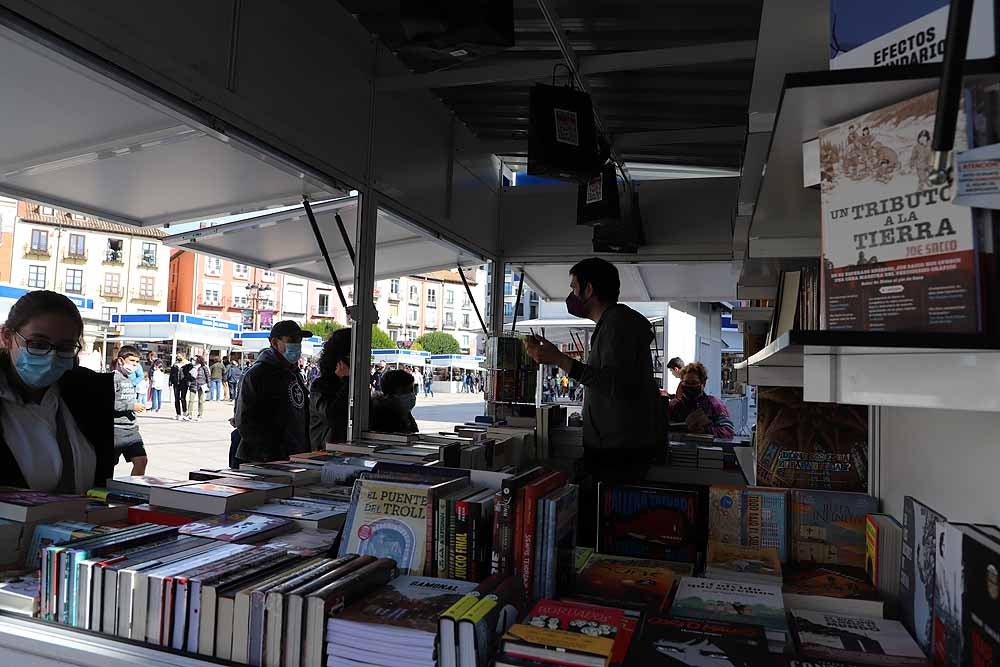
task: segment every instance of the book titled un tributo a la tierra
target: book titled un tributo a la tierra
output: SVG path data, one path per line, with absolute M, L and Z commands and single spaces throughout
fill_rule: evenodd
M 953 186 L 931 184 L 931 137 L 934 125 L 937 92 L 930 92 L 840 123 L 820 132 L 823 287 L 827 330 L 975 333 L 982 329 L 976 239 L 971 208 L 952 204 Z M 962 152 L 967 146 L 965 112 L 960 110 L 954 149 Z

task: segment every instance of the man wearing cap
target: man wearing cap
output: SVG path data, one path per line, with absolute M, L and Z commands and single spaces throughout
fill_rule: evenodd
M 284 320 L 273 324 L 269 336 L 270 347 L 259 354 L 255 363 L 244 374 L 235 409 L 235 425 L 242 438 L 236 455 L 241 462 L 263 462 L 287 459 L 288 455 L 310 451 L 308 434 L 309 412 L 307 390 L 298 369 L 302 339 L 312 337 L 312 332 L 302 330 L 293 320 Z

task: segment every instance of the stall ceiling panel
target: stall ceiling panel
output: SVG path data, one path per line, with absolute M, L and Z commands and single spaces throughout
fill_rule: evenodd
M 331 282 L 331 278 L 307 217 L 300 206 L 290 210 L 273 213 L 166 237 L 163 242 L 167 245 L 287 273 L 322 282 Z M 424 233 L 393 214 L 379 210 L 376 240 L 376 280 L 448 268 L 482 264 L 482 258 Z M 357 232 L 357 198 L 351 197 L 312 205 L 315 215 L 339 280 L 346 285 L 353 281 L 353 266 L 336 222 L 336 213 L 340 215 L 352 244 Z
M 0 118 L 0 192 L 43 202 L 129 224 L 160 225 L 300 201 L 303 194 L 328 195 L 334 191 L 299 173 L 289 173 L 210 129 L 150 101 L 119 84 L 5 28 L 0 28 L 0 61 L 5 64 L 6 83 L 17 95 L 10 95 Z

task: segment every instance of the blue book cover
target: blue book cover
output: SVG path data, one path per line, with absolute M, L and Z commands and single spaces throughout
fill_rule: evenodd
M 788 510 L 788 495 L 786 490 L 749 487 L 712 486 L 709 492 L 709 515 L 710 539 L 727 544 L 734 544 L 754 548 L 776 548 L 780 561 L 788 562 L 787 518 Z
M 866 494 L 858 493 L 804 490 L 792 490 L 791 497 L 792 559 L 801 563 L 838 565 L 864 568 L 866 560 L 866 514 L 878 513 L 878 500 Z

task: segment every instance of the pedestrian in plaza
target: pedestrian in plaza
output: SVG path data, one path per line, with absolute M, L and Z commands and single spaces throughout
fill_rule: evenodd
M 209 368 L 210 386 L 210 391 L 208 400 L 213 401 L 218 401 L 222 399 L 222 393 L 223 379 L 225 371 L 225 367 L 217 357 L 215 361 Z
M 413 376 L 404 370 L 389 370 L 382 378 L 383 391 L 372 398 L 371 423 L 372 430 L 390 433 L 416 433 L 418 428 L 412 414 L 416 401 L 416 389 Z
M 375 366 L 375 368 L 372 374 L 371 383 L 371 387 L 373 391 L 381 391 L 381 383 L 384 372 L 384 365 L 380 364 Z
M 233 361 L 227 369 L 225 379 L 229 389 L 230 400 L 233 401 L 237 400 L 239 392 L 239 386 L 244 373 L 243 369 L 239 363 Z
M 334 331 L 324 343 L 319 362 L 319 375 L 310 388 L 309 432 L 311 445 L 314 450 L 324 449 L 327 442 L 341 442 L 347 439 L 348 414 L 349 410 L 351 350 L 351 329 L 345 328 Z
M 222 391 L 222 400 L 229 401 L 231 397 L 228 382 L 228 377 L 227 377 L 229 366 L 231 365 L 228 357 L 223 357 L 222 362 L 224 369 L 221 383 Z
M 202 355 L 197 355 L 194 363 L 188 373 L 190 381 L 188 386 L 187 411 L 188 421 L 200 421 L 204 413 L 204 404 L 209 385 L 210 373 L 208 366 Z M 197 404 L 197 414 L 194 413 Z
M 89 488 L 103 485 L 114 473 L 114 435 L 113 431 L 114 381 L 111 376 L 75 365 L 84 328 L 79 310 L 65 295 L 39 289 L 21 296 L 11 308 L 0 332 L 0 485 L 48 493 L 82 494 Z
M 187 361 L 186 357 L 183 353 L 179 353 L 176 358 L 174 363 L 170 370 L 168 378 L 168 385 L 173 388 L 174 396 L 175 416 L 175 420 L 188 420 L 187 413 L 187 397 L 191 381 L 190 375 L 193 365 Z
M 559 385 L 560 389 L 559 396 L 562 397 L 567 397 L 569 394 L 569 378 L 567 374 L 563 374 L 559 380 Z
M 429 396 L 433 398 L 434 395 L 433 390 L 433 374 L 430 370 L 423 375 L 424 395 L 425 397 Z
M 306 379 L 307 387 L 311 390 L 312 385 L 319 376 L 320 372 L 318 363 L 314 360 L 311 360 L 308 366 Z
M 143 395 L 143 399 L 148 410 L 152 406 L 153 374 L 153 368 L 154 364 L 157 360 L 157 354 L 153 351 L 148 351 L 144 359 L 141 363 L 142 369 L 146 383 L 145 391 Z
M 241 461 L 263 462 L 287 459 L 290 454 L 309 452 L 309 406 L 306 388 L 297 369 L 302 339 L 310 337 L 313 333 L 302 330 L 294 320 L 284 320 L 273 324 L 269 336 L 270 346 L 259 354 L 255 363 L 244 375 L 235 408 L 235 423 L 241 437 L 237 455 Z
M 115 392 L 114 413 L 114 444 L 116 453 L 115 462 L 121 457 L 132 464 L 131 475 L 140 476 L 145 474 L 148 460 L 138 425 L 136 415 L 145 412 L 146 408 L 130 379 L 137 367 L 141 369 L 139 349 L 130 345 L 126 345 L 119 348 L 114 375 Z
M 162 403 L 162 391 L 168 387 L 168 376 L 163 370 L 163 362 L 158 359 L 154 361 L 151 376 L 151 410 L 156 413 L 160 411 Z
M 298 371 L 302 380 L 304 385 L 308 387 L 308 378 L 307 361 L 304 357 L 300 357 L 298 363 Z

